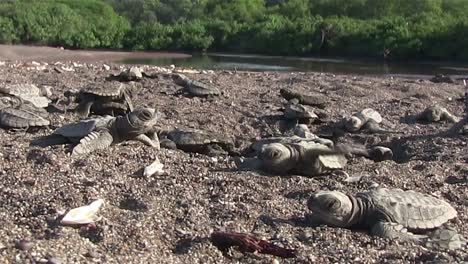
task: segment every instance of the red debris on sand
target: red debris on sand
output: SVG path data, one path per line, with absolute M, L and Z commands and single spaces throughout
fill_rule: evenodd
M 296 257 L 295 250 L 291 249 L 284 248 L 273 244 L 267 241 L 256 238 L 254 236 L 246 234 L 233 232 L 213 232 L 211 236 L 211 240 L 213 244 L 222 250 L 225 250 L 230 247 L 237 246 L 240 251 L 247 252 L 255 252 L 272 255 L 284 258 L 291 258 Z

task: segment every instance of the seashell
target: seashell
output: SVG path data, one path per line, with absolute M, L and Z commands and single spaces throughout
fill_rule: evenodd
M 60 223 L 64 225 L 80 225 L 92 223 L 98 221 L 101 217 L 96 216 L 97 212 L 104 203 L 104 199 L 98 199 L 90 204 L 85 206 L 78 207 L 71 210 L 63 217 Z
M 143 176 L 146 177 L 156 174 L 156 175 L 160 175 L 164 174 L 163 166 L 164 166 L 159 160 L 157 157 L 154 162 L 144 168 Z

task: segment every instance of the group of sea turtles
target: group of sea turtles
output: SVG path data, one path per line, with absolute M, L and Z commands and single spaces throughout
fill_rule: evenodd
M 294 135 L 289 136 L 262 138 L 251 144 L 247 149 L 240 151 L 236 150 L 232 142 L 202 131 L 162 131 L 157 128 L 158 113 L 155 109 L 143 107 L 134 107 L 133 100 L 141 86 L 137 83 L 141 78 L 154 77 L 141 71 L 138 67 L 132 67 L 116 75 L 111 75 L 106 80 L 93 82 L 80 90 L 65 92 L 63 99 L 77 103 L 75 110 L 83 119 L 75 123 L 67 124 L 57 129 L 50 135 L 33 140 L 32 145 L 47 146 L 57 144 L 74 143 L 72 155 L 82 155 L 128 140 L 137 140 L 157 150 L 161 147 L 179 149 L 189 152 L 196 152 L 212 156 L 224 154 L 235 156 L 234 160 L 239 170 L 261 170 L 274 174 L 297 174 L 307 176 L 314 176 L 344 168 L 350 155 L 359 155 L 378 161 L 393 159 L 392 149 L 382 146 L 374 146 L 370 148 L 340 144 L 336 144 L 330 139 L 318 137 L 308 130 L 307 124 L 311 122 L 321 122 L 328 118 L 323 109 L 327 103 L 323 99 L 295 92 L 288 89 L 281 89 L 280 94 L 287 100 L 283 114 L 284 119 L 294 124 Z M 440 228 L 443 224 L 457 216 L 455 209 L 445 201 L 422 193 L 392 189 L 378 188 L 371 191 L 350 195 L 335 191 L 322 191 L 312 194 L 306 205 L 320 222 L 331 226 L 351 228 L 358 227 L 365 227 L 374 235 L 423 243 L 427 246 L 455 249 L 463 247 L 467 241 L 453 230 Z M 48 126 L 50 123 L 46 109 L 49 105 L 50 89 L 26 85 L 6 85 L 0 89 L 0 126 L 20 129 L 22 128 Z M 336 129 L 344 133 L 399 133 L 382 127 L 383 117 L 374 109 L 366 108 L 339 122 Z M 182 74 L 172 72 L 171 76 L 175 84 L 182 86 L 181 92 L 193 97 L 212 97 L 221 95 L 220 90 L 212 86 L 189 78 Z M 451 114 L 444 108 L 436 105 L 429 107 L 421 113 L 417 115 L 417 119 L 433 122 L 443 120 L 456 123 L 460 119 Z M 418 234 L 410 233 L 415 230 Z

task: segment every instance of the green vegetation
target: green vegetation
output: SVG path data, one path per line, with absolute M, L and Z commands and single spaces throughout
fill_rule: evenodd
M 290 55 L 367 56 L 394 59 L 427 59 L 468 60 L 468 0 L 463 0 L 2 0 L 0 4 L 0 43 L 28 43 L 50 45 L 60 45 L 73 48 L 122 48 L 138 50 L 169 50 L 200 51 L 207 50 Z

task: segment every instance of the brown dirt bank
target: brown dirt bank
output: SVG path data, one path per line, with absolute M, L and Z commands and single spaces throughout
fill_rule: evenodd
M 26 61 L 42 61 L 46 62 L 67 61 L 90 62 L 104 61 L 113 62 L 124 59 L 131 58 L 143 58 L 147 59 L 166 58 L 178 58 L 189 57 L 192 55 L 180 53 L 158 52 L 134 52 L 112 51 L 84 50 L 70 50 L 51 47 L 17 45 L 0 45 L 0 60 L 9 60 L 13 61 L 17 60 Z
M 312 73 L 267 72 L 263 73 L 214 71 L 214 73 L 186 74 L 193 78 L 211 83 L 223 91 L 223 96 L 210 100 L 173 95 L 178 89 L 168 77 L 141 80 L 143 88 L 137 96 L 135 104 L 153 106 L 163 113 L 160 128 L 195 128 L 217 133 L 238 141 L 282 133 L 278 123 L 285 100 L 278 95 L 281 88 L 291 88 L 327 98 L 331 102 L 326 111 L 331 119 L 330 123 L 309 125 L 313 132 L 319 131 L 336 120 L 366 107 L 375 108 L 397 130 L 403 131 L 404 135 L 346 135 L 342 141 L 366 144 L 387 144 L 395 150 L 397 161 L 374 162 L 363 158 L 352 158 L 345 170 L 351 176 L 365 176 L 360 183 L 347 183 L 341 174 L 310 178 L 294 175 L 283 177 L 255 172 L 238 172 L 229 157 L 211 157 L 165 149 L 157 153 L 139 143 L 129 142 L 79 158 L 68 157 L 69 148 L 65 146 L 42 148 L 28 146 L 32 139 L 51 133 L 54 128 L 79 119 L 74 113 L 51 113 L 51 127 L 32 130 L 25 132 L 0 129 L 0 263 L 33 263 L 53 257 L 67 263 L 273 263 L 275 257 L 232 251 L 225 256 L 206 239 L 214 229 L 253 233 L 278 244 L 297 249 L 298 258 L 285 260 L 279 259 L 279 263 L 423 263 L 436 260 L 440 263 L 454 263 L 468 260 L 468 249 L 452 251 L 426 249 L 422 246 L 372 237 L 363 232 L 324 226 L 312 228 L 306 220 L 307 211 L 305 203 L 311 192 L 323 189 L 336 189 L 351 193 L 366 190 L 371 182 L 390 188 L 411 189 L 446 199 L 458 212 L 458 217 L 447 224 L 468 238 L 468 195 L 466 182 L 446 182 L 451 177 L 462 179 L 468 176 L 468 156 L 467 135 L 445 138 L 428 136 L 449 128 L 450 123 L 422 124 L 409 122 L 407 117 L 420 112 L 428 105 L 439 103 L 457 116 L 463 112 L 463 102 L 456 99 L 462 96 L 464 89 L 461 85 L 432 83 L 423 81 Z M 72 88 L 79 89 L 89 82 L 119 71 L 119 65 L 112 64 L 112 71 L 104 70 L 101 62 L 76 67 L 66 64 L 75 70 L 56 73 L 52 64 L 36 70 L 8 63 L 0 67 L 0 82 L 29 82 L 39 85 L 52 85 L 55 98 Z M 99 213 L 104 219 L 90 229 L 55 226 L 56 211 L 88 204 L 99 196 L 107 201 Z M 158 156 L 169 175 L 144 178 L 134 173 L 152 162 Z M 31 240 L 30 249 L 22 251 L 14 246 L 19 239 Z

